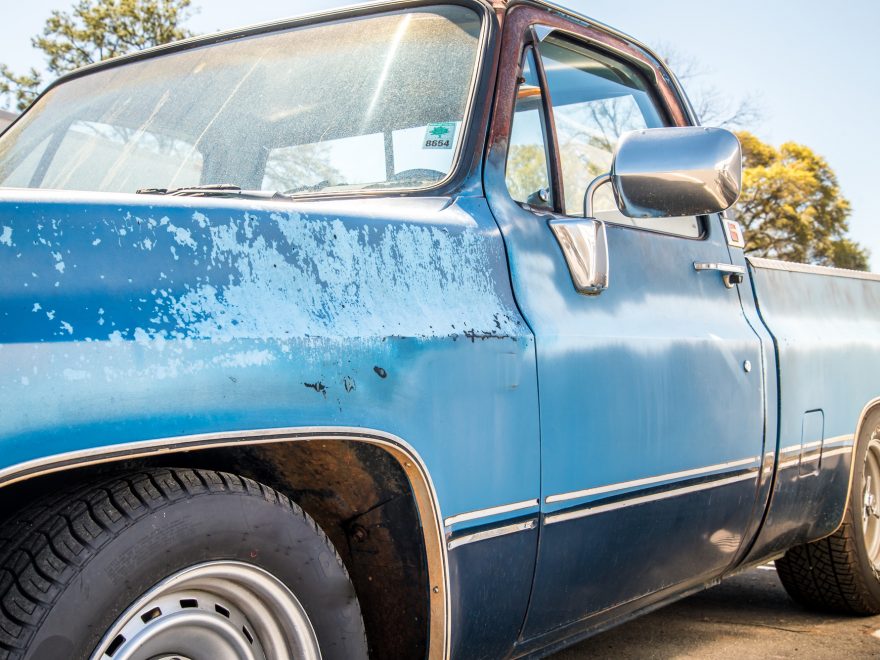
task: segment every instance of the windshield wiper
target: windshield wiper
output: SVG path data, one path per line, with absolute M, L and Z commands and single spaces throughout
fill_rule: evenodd
M 289 199 L 290 196 L 276 191 L 254 190 L 243 190 L 238 186 L 231 184 L 207 184 L 209 185 L 190 186 L 172 189 L 162 188 L 145 188 L 136 190 L 136 194 L 146 194 L 176 196 L 211 197 L 238 197 L 268 199 Z

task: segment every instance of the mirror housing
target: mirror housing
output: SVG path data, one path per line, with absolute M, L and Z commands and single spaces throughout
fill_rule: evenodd
M 633 218 L 661 218 L 711 214 L 725 211 L 737 201 L 741 190 L 742 172 L 741 146 L 736 136 L 725 129 L 697 127 L 676 127 L 638 130 L 624 134 L 619 140 L 614 156 L 610 175 L 617 206 L 624 215 Z

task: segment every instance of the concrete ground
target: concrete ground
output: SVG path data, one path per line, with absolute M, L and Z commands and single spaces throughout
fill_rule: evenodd
M 788 598 L 772 567 L 762 567 L 732 578 L 715 587 L 580 643 L 553 656 L 553 660 L 612 659 L 616 660 L 649 659 L 701 660 L 712 659 L 753 659 L 797 658 L 801 660 L 857 660 L 880 657 L 880 616 L 865 618 L 840 617 L 803 611 Z

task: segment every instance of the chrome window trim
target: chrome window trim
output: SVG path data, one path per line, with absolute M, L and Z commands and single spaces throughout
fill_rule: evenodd
M 537 520 L 533 519 L 532 520 L 494 528 L 453 538 L 448 541 L 447 546 L 450 551 L 457 547 L 468 544 L 536 528 L 537 524 Z
M 152 439 L 72 451 L 39 458 L 13 465 L 0 470 L 0 488 L 40 476 L 92 465 L 213 448 L 256 445 L 284 442 L 326 440 L 343 440 L 363 442 L 384 448 L 398 462 L 410 481 L 422 523 L 430 584 L 429 658 L 449 658 L 451 634 L 451 600 L 448 569 L 448 554 L 438 497 L 426 464 L 414 448 L 399 436 L 374 429 L 355 427 L 316 426 L 261 429 L 187 435 Z
M 470 521 L 511 512 L 539 507 L 539 498 L 533 498 L 528 500 L 471 511 L 451 516 L 445 519 L 445 525 L 447 528 L 461 522 Z
M 623 482 L 619 482 L 592 488 L 552 495 L 545 498 L 545 503 L 549 504 L 587 497 L 599 494 L 611 493 L 641 486 L 657 484 L 668 481 L 674 481 L 679 479 L 700 476 L 719 471 L 737 467 L 748 467 L 760 464 L 761 456 L 729 461 L 724 463 L 696 468 Z
M 880 281 L 880 273 L 876 273 L 837 268 L 794 262 L 787 262 L 771 259 L 747 256 L 745 260 L 755 269 L 760 269 L 782 271 L 807 274 L 825 275 L 837 277 L 873 281 Z
M 693 485 L 680 487 L 648 495 L 639 496 L 597 506 L 565 510 L 546 515 L 543 524 L 548 525 L 599 514 L 624 508 L 666 499 L 731 484 L 742 481 L 757 479 L 760 471 L 756 469 L 746 473 L 720 479 L 713 480 Z

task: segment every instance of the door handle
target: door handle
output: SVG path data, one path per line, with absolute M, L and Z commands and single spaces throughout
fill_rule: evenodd
M 694 262 L 694 269 L 697 271 L 715 271 L 721 273 L 724 284 L 728 288 L 733 288 L 734 285 L 743 284 L 746 271 L 745 267 L 732 264 L 722 263 L 712 263 Z

